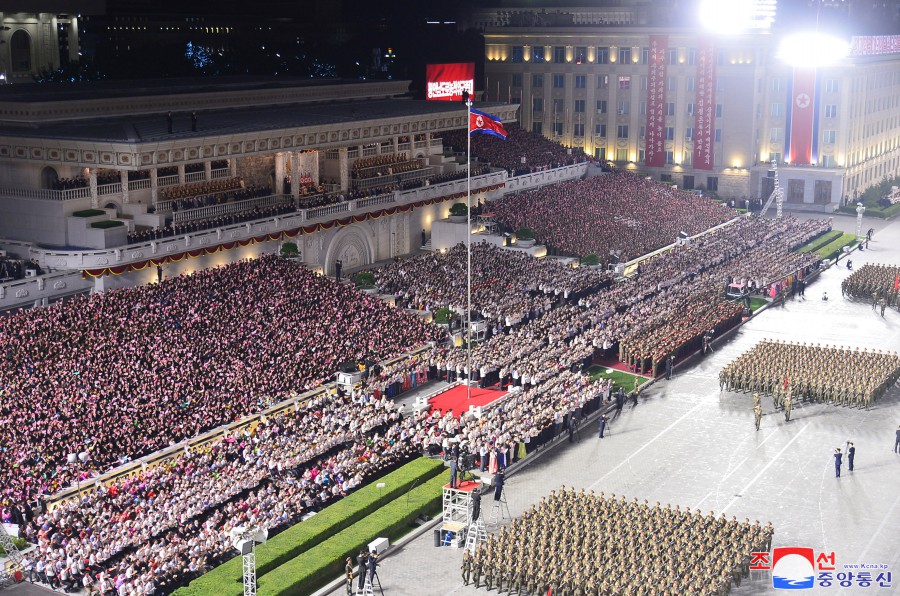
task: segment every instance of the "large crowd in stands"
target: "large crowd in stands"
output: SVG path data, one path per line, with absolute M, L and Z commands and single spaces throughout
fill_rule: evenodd
M 67 178 L 58 178 L 53 181 L 51 187 L 54 190 L 66 190 L 80 188 L 86 188 L 91 185 L 89 178 L 84 176 L 78 176 Z M 96 175 L 98 185 L 121 183 L 121 175 L 118 171 L 110 170 L 97 170 Z
M 242 201 L 255 198 L 269 196 L 273 194 L 272 189 L 267 186 L 249 185 L 251 186 L 241 186 L 234 190 L 214 192 L 213 194 L 201 195 L 172 201 L 171 207 L 173 212 L 194 209 L 202 207 Z
M 159 190 L 159 198 L 163 201 L 169 200 L 173 201 L 173 207 L 184 199 L 192 200 L 192 199 L 244 188 L 244 180 L 240 177 L 222 179 L 183 184 L 185 185 L 173 186 L 167 187 Z M 183 209 L 190 208 L 190 206 L 183 206 L 177 205 Z
M 532 228 L 537 239 L 551 250 L 582 257 L 593 252 L 606 262 L 611 250 L 620 251 L 619 260 L 626 261 L 675 242 L 681 231 L 693 235 L 736 217 L 735 211 L 719 203 L 645 179 L 629 173 L 620 172 L 547 186 L 533 191 L 508 195 L 490 204 L 495 219 L 502 227 L 513 231 L 523 228 Z
M 241 223 L 295 213 L 296 209 L 292 199 L 288 198 L 274 205 L 263 207 L 256 206 L 240 211 L 207 218 L 175 223 L 167 223 L 165 227 L 148 228 L 132 231 L 127 234 L 127 244 L 134 244 L 152 241 L 184 234 L 190 234 L 206 230 L 224 227 Z
M 595 291 L 603 285 L 611 283 L 609 276 L 587 268 L 574 270 L 568 269 L 556 261 L 535 259 L 523 253 L 506 250 L 484 242 L 472 245 L 472 308 L 491 325 L 512 326 L 536 311 L 547 311 L 556 300 Z M 463 313 L 467 302 L 466 247 L 462 242 L 445 253 L 428 253 L 409 259 L 398 261 L 374 270 L 376 287 L 383 293 L 396 294 L 399 304 L 420 310 L 434 311 L 445 307 Z
M 715 307 L 727 282 L 742 276 L 756 275 L 762 284 L 777 284 L 783 272 L 816 265 L 814 257 L 787 252 L 829 228 L 827 221 L 742 219 L 642 264 L 637 274 L 613 286 L 597 271 L 491 254 L 496 249 L 477 245 L 476 308 L 521 313 L 521 317 L 486 317 L 490 333 L 473 350 L 473 380 L 521 385 L 523 389 L 477 420 L 451 411 L 401 415 L 390 399 L 400 390 L 434 377 L 457 378 L 467 375 L 465 350 L 442 345 L 374 371 L 359 393 L 318 398 L 295 411 L 268 418 L 252 431 L 241 431 L 126 480 L 91 490 L 53 512 L 41 514 L 24 505 L 27 498 L 90 479 L 111 466 L 267 406 L 320 383 L 344 361 L 373 361 L 446 336 L 444 331 L 274 257 L 235 264 L 150 286 L 79 299 L 53 308 L 24 313 L 1 321 L 0 422 L 8 430 L 9 448 L 0 454 L 0 474 L 27 537 L 40 545 L 25 566 L 28 575 L 55 585 L 78 582 L 106 593 L 166 594 L 233 554 L 226 535 L 233 524 L 257 522 L 278 531 L 417 453 L 448 451 L 454 437 L 491 466 L 504 467 L 610 396 L 609 383 L 589 380 L 578 371 L 596 354 L 624 341 L 638 355 L 658 352 L 657 334 L 674 343 L 663 324 L 688 334 L 716 323 Z M 391 265 L 382 278 L 406 305 L 433 309 L 458 300 L 465 254 L 458 248 L 443 256 L 433 255 Z M 527 307 L 508 307 L 510 285 Z M 701 300 L 709 309 L 699 314 L 684 305 Z M 66 454 L 82 452 L 89 456 L 68 465 Z
M 471 152 L 473 157 L 494 167 L 506 169 L 510 176 L 515 176 L 590 161 L 581 148 L 568 148 L 541 135 L 524 130 L 516 124 L 509 124 L 505 126 L 508 134 L 505 140 L 491 135 L 472 135 L 471 140 Z M 450 146 L 454 151 L 463 152 L 467 150 L 467 130 L 444 132 L 442 137 L 445 146 Z
M 289 392 L 309 389 L 325 381 L 346 359 L 377 359 L 444 337 L 445 332 L 344 286 L 330 282 L 298 266 L 274 257 L 264 257 L 173 279 L 162 284 L 115 291 L 72 300 L 53 308 L 29 311 L 0 321 L 0 343 L 3 347 L 0 422 L 6 430 L 9 448 L 0 453 L 0 478 L 11 496 L 22 499 L 38 493 L 51 493 L 95 471 L 105 469 L 125 458 L 134 458 L 239 417 L 285 397 Z M 67 454 L 87 452 L 88 461 L 67 466 Z

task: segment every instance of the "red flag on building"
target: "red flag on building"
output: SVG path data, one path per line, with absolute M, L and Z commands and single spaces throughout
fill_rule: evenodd
M 469 130 L 470 134 L 477 132 L 493 135 L 505 140 L 508 134 L 499 118 L 471 108 L 470 117 Z
M 896 274 L 895 276 L 894 285 L 894 291 L 896 291 L 900 290 L 900 274 Z

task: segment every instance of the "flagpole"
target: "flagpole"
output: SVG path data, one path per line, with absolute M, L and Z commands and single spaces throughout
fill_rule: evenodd
M 467 374 L 466 377 L 466 389 L 467 399 L 471 399 L 471 378 L 472 374 L 471 363 L 471 329 L 472 325 L 471 316 L 472 303 L 471 305 L 471 131 L 471 118 L 472 100 L 466 102 L 468 114 L 467 125 L 467 241 L 467 320 L 466 361 Z

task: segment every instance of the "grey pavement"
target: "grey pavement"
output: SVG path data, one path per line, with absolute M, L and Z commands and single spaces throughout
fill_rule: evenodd
M 715 345 L 715 354 L 677 366 L 672 381 L 661 381 L 646 390 L 638 406 L 626 409 L 611 425 L 611 436 L 598 440 L 593 428 L 582 428 L 582 440 L 574 445 L 563 444 L 507 479 L 506 490 L 512 515 L 517 516 L 542 496 L 563 485 L 673 504 L 773 523 L 776 529 L 773 546 L 810 546 L 817 552 L 836 552 L 838 572 L 842 563 L 888 564 L 893 574 L 894 594 L 900 578 L 900 456 L 893 453 L 894 430 L 900 425 L 900 390 L 896 386 L 869 411 L 820 404 L 796 406 L 790 423 L 764 398 L 765 414 L 760 432 L 755 432 L 749 394 L 720 393 L 717 376 L 722 367 L 765 337 L 895 350 L 900 350 L 900 315 L 895 308 L 882 317 L 867 304 L 841 299 L 840 283 L 849 273 L 842 262 L 821 274 L 806 290 L 807 298 L 790 300 L 784 308 L 770 308 Z M 485 593 L 461 583 L 461 549 L 435 548 L 429 532 L 384 558 L 379 574 L 386 596 Z M 900 264 L 900 222 L 863 221 L 863 231 L 874 226 L 877 231 L 868 251 L 852 253 L 856 268 L 867 262 Z M 856 471 L 849 473 L 845 464 L 840 480 L 834 477 L 832 452 L 850 439 L 857 448 Z M 769 574 L 758 573 L 731 593 L 741 595 L 774 593 Z M 892 589 L 839 587 L 835 586 L 804 591 L 815 594 L 892 593 Z M 836 216 L 834 227 L 853 232 L 856 218 Z M 490 519 L 492 498 L 483 501 L 483 513 Z M 827 303 L 820 300 L 824 290 L 831 296 Z

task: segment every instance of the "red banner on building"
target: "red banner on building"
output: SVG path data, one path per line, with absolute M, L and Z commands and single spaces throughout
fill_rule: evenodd
M 789 163 L 797 165 L 808 165 L 812 164 L 813 138 L 815 119 L 816 69 L 795 67 L 793 73 L 793 79 L 788 98 L 789 106 L 788 117 L 790 121 L 789 150 Z
M 695 126 L 693 146 L 693 169 L 712 170 L 714 166 L 715 95 L 716 84 L 715 75 L 716 56 L 714 40 L 710 38 L 701 41 L 697 50 L 697 65 L 695 91 L 696 95 L 695 106 Z
M 664 155 L 667 75 L 667 35 L 650 35 L 650 40 L 648 72 L 647 118 L 645 148 L 645 165 L 659 167 L 665 164 Z

